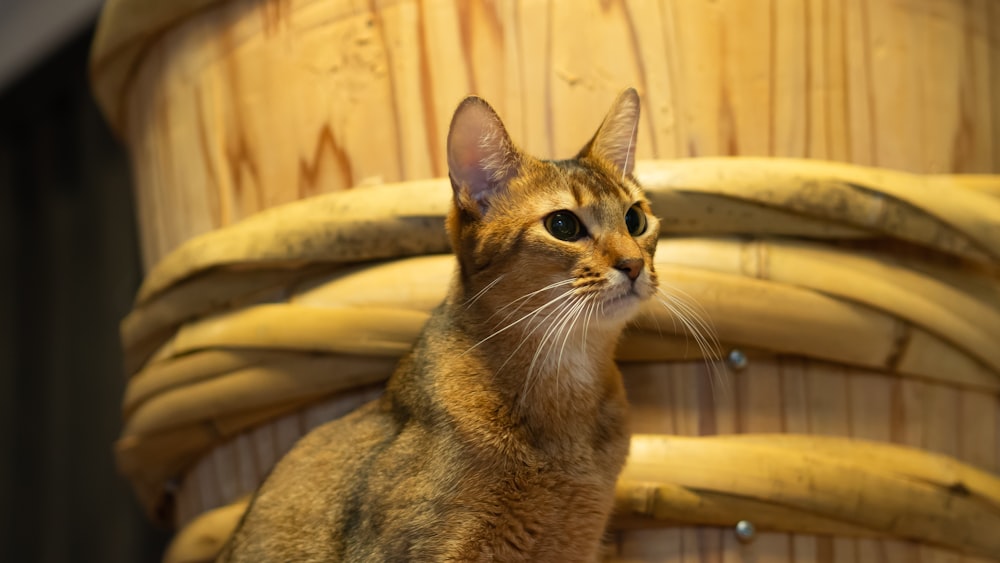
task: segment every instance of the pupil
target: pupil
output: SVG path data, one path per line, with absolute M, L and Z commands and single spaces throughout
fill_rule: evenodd
M 574 230 L 571 219 L 562 213 L 555 218 L 556 226 L 556 230 L 562 235 L 567 236 L 571 236 Z
M 640 234 L 644 229 L 642 218 L 639 214 L 639 212 L 634 206 L 627 211 L 625 218 L 627 228 L 631 235 L 636 235 Z
M 576 239 L 580 233 L 581 229 L 577 218 L 571 213 L 563 211 L 554 213 L 545 220 L 545 227 L 552 235 L 561 240 L 567 241 L 571 241 Z

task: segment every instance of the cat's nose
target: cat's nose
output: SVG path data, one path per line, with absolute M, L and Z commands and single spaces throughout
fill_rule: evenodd
M 635 281 L 640 274 L 644 264 L 643 258 L 629 258 L 627 259 L 623 259 L 615 264 L 615 268 L 627 274 L 630 280 Z

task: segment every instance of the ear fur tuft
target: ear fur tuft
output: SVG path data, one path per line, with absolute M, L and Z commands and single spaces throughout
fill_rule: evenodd
M 481 214 L 488 209 L 490 199 L 505 189 L 510 179 L 517 173 L 520 162 L 520 153 L 511 141 L 501 120 L 485 100 L 475 96 L 469 96 L 462 101 L 453 116 L 448 136 L 447 149 L 449 173 L 455 193 L 455 201 L 460 206 L 467 207 L 474 203 L 478 209 L 466 209 Z
M 612 164 L 623 175 L 630 175 L 634 169 L 640 107 L 639 96 L 634 88 L 628 88 L 619 94 L 594 136 L 580 152 L 576 158 L 594 157 Z

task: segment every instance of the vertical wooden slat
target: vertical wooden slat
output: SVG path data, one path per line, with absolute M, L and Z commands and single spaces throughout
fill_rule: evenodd
M 407 180 L 433 177 L 427 134 L 429 117 L 424 110 L 424 98 L 427 94 L 424 85 L 427 78 L 422 75 L 421 54 L 419 47 L 421 43 L 418 28 L 420 22 L 418 6 L 411 2 L 401 2 L 386 6 L 377 12 L 376 29 L 386 51 L 392 87 L 392 111 L 397 117 L 397 144 L 400 148 L 402 161 L 401 173 Z
M 891 394 L 891 381 L 887 376 L 862 373 L 854 373 L 848 377 L 850 404 L 850 435 L 853 437 L 879 441 L 891 441 L 891 411 L 885 407 L 890 404 Z
M 956 457 L 959 453 L 960 436 L 958 430 L 959 412 L 959 392 L 954 388 L 936 384 L 927 384 L 924 395 L 924 439 L 922 447 L 930 451 Z
M 557 100 L 564 99 L 557 86 L 558 75 L 553 75 L 552 64 L 564 64 L 586 54 L 577 51 L 576 45 L 557 42 L 557 38 L 566 35 L 552 33 L 561 26 L 578 27 L 582 23 L 574 18 L 583 17 L 577 13 L 591 3 L 583 2 L 577 5 L 578 10 L 559 10 L 561 4 L 545 1 L 530 3 L 521 3 L 518 7 L 516 24 L 519 32 L 517 68 L 524 87 L 520 97 L 523 111 L 519 129 L 522 147 L 531 154 L 546 158 L 567 158 L 573 155 L 573 149 L 559 144 L 559 130 L 567 127 L 559 117 Z M 583 119 L 587 111 L 579 111 L 571 105 L 569 113 Z M 582 144 L 581 136 L 576 141 Z
M 687 102 L 684 111 L 680 115 L 684 137 L 685 155 L 690 156 L 722 155 L 726 153 L 720 137 L 722 109 L 720 105 L 720 95 L 723 86 L 720 66 L 704 64 L 707 60 L 720 61 L 722 52 L 719 5 L 710 3 L 698 2 L 672 2 L 668 8 L 677 23 L 674 27 L 677 33 L 676 49 L 681 61 L 679 65 L 685 78 L 677 83 L 682 91 L 681 97 Z
M 256 466 L 254 456 L 254 448 L 249 434 L 244 433 L 237 436 L 234 441 L 236 452 L 236 466 L 235 474 L 237 486 L 236 496 L 248 494 L 254 491 L 266 473 Z M 234 500 L 237 497 L 229 497 Z
M 919 548 L 919 563 L 962 563 L 963 559 L 962 555 L 953 551 L 947 551 L 922 544 Z
M 847 380 L 844 368 L 830 364 L 812 363 L 808 365 L 808 376 L 806 385 L 808 402 L 809 431 L 814 434 L 844 436 L 849 434 Z
M 805 116 L 805 155 L 811 158 L 829 159 L 831 154 L 830 141 L 829 105 L 829 56 L 828 52 L 830 45 L 827 8 L 828 4 L 825 0 L 806 0 L 805 5 L 804 31 L 805 37 L 805 72 L 806 78 L 804 98 L 806 107 Z
M 824 64 L 826 87 L 827 91 L 825 109 L 828 137 L 828 159 L 840 161 L 850 160 L 850 151 L 847 79 L 848 69 L 845 63 L 847 59 L 845 30 L 846 2 L 825 0 L 823 4 L 823 16 L 822 21 L 825 28 Z
M 621 563 L 680 563 L 682 550 L 680 529 L 674 528 L 666 529 L 636 530 L 622 533 L 619 541 L 618 554 L 611 560 Z
M 237 470 L 238 464 L 238 458 L 235 441 L 229 441 L 214 448 L 208 456 L 210 463 L 206 464 L 214 474 L 220 497 L 220 503 L 226 503 L 240 494 Z
M 640 128 L 649 134 L 647 146 L 642 150 L 643 138 L 639 140 L 640 150 L 654 158 L 670 158 L 679 156 L 681 152 L 677 142 L 677 117 L 674 108 L 678 105 L 674 98 L 676 86 L 673 82 L 675 72 L 674 31 L 664 13 L 665 7 L 663 3 L 645 2 L 625 2 L 627 26 L 633 30 L 637 61 L 639 68 L 639 82 L 637 86 L 644 103 L 642 110 L 643 117 Z
M 222 490 L 221 485 L 218 481 L 218 476 L 215 472 L 214 464 L 196 464 L 193 471 L 188 474 L 188 478 L 195 481 L 191 484 L 198 493 L 198 497 L 201 501 L 202 508 L 207 509 L 210 507 L 222 506 L 223 502 Z
M 742 432 L 753 433 L 770 433 L 783 431 L 783 409 L 781 377 L 770 362 L 760 364 L 751 360 L 745 369 L 739 372 L 736 377 L 738 392 L 741 402 L 738 412 L 741 418 L 739 426 Z
M 817 545 L 816 538 L 812 536 L 806 536 L 795 534 L 790 537 L 791 549 L 791 554 L 790 561 L 797 563 L 817 563 Z
M 832 538 L 833 552 L 834 554 L 833 563 L 866 563 L 864 559 L 860 558 L 857 547 L 857 540 L 853 538 L 837 537 Z
M 722 80 L 719 93 L 720 105 L 720 139 L 722 154 L 768 154 L 771 148 L 770 127 L 773 119 L 771 105 L 765 102 L 771 99 L 772 45 L 773 34 L 770 12 L 767 6 L 738 0 L 723 2 L 720 11 L 720 35 L 723 41 L 720 47 Z
M 879 540 L 864 538 L 860 538 L 856 540 L 856 547 L 857 561 L 867 563 L 889 563 L 884 556 L 884 552 Z
M 958 447 L 958 458 L 967 463 L 975 465 L 987 471 L 998 472 L 1000 468 L 996 466 L 997 420 L 998 405 L 996 397 L 977 391 L 963 390 L 958 392 L 958 419 L 957 423 Z
M 923 563 L 919 546 L 913 543 L 894 540 L 883 540 L 881 544 L 882 549 L 885 554 L 885 558 L 888 563 Z
M 420 24 L 418 28 L 421 44 L 422 92 L 425 112 L 429 129 L 427 136 L 428 149 L 431 155 L 431 175 L 436 177 L 447 176 L 447 162 L 445 152 L 446 139 L 452 113 L 459 100 L 465 95 L 471 93 L 469 70 L 465 62 L 467 55 L 464 51 L 461 39 L 459 12 L 453 5 L 437 2 L 419 2 Z
M 874 100 L 872 74 L 872 46 L 869 17 L 869 3 L 865 0 L 847 0 L 841 4 L 845 12 L 843 34 L 846 43 L 845 58 L 841 63 L 845 69 L 845 78 L 847 85 L 846 113 L 849 148 L 849 161 L 865 165 L 874 165 L 876 161 L 877 133 L 874 117 Z
M 921 117 L 923 123 L 921 157 L 930 171 L 959 170 L 967 169 L 968 165 L 962 161 L 974 156 L 972 152 L 975 145 L 973 124 L 963 122 L 962 96 L 969 86 L 963 79 L 963 63 L 968 60 L 965 50 L 971 30 L 965 24 L 964 14 L 971 8 L 966 4 L 947 2 L 933 2 L 915 14 L 921 25 L 915 31 L 914 43 L 921 53 L 920 82 L 925 85 L 922 101 L 924 108 Z
M 696 364 L 688 363 L 674 364 L 672 371 L 672 389 L 674 400 L 674 418 L 676 425 L 675 432 L 680 435 L 695 436 L 700 433 L 700 405 L 698 380 L 702 376 Z
M 917 10 L 889 2 L 869 3 L 873 62 L 873 84 L 876 101 L 876 127 L 883 132 L 878 147 L 877 165 L 892 168 L 905 168 L 907 162 L 922 161 L 924 141 L 927 137 L 926 125 L 928 89 L 933 88 L 935 83 L 923 78 L 938 72 L 940 66 L 929 64 L 924 49 L 933 49 L 927 38 L 927 19 Z M 908 22 L 906 26 L 899 26 L 900 18 Z M 928 172 L 939 170 L 928 165 Z
M 630 363 L 621 366 L 629 398 L 631 424 L 633 433 L 655 433 L 672 434 L 676 433 L 675 414 L 675 404 L 672 379 L 673 370 L 669 364 L 641 363 Z
M 772 99 L 770 103 L 772 110 L 771 154 L 789 157 L 804 157 L 808 155 L 807 144 L 808 109 L 806 103 L 808 93 L 807 46 L 806 0 L 782 2 L 775 0 L 771 3 L 772 31 Z
M 925 423 L 924 408 L 925 383 L 908 379 L 897 379 L 892 386 L 892 397 L 890 402 L 892 442 L 915 447 L 920 447 L 924 443 Z
M 986 24 L 985 28 L 992 54 L 986 67 L 978 70 L 989 76 L 989 105 L 991 109 L 990 117 L 992 122 L 991 135 L 993 152 L 990 161 L 989 171 L 995 173 L 1000 157 L 1000 108 L 1000 66 L 1000 57 L 996 56 L 996 46 L 1000 41 L 1000 6 L 995 2 L 986 2 L 984 9 L 976 13 L 976 17 L 982 17 Z
M 793 358 L 781 358 L 779 362 L 779 372 L 781 377 L 782 391 L 782 402 L 784 409 L 783 424 L 784 432 L 806 434 L 810 431 L 808 394 L 807 387 L 807 364 L 805 360 Z

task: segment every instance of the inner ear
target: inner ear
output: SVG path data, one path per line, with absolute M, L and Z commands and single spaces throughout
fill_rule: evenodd
M 622 175 L 630 175 L 634 169 L 640 104 L 638 94 L 634 88 L 628 88 L 619 94 L 594 136 L 580 152 L 576 158 L 590 157 L 601 160 L 611 165 Z
M 457 108 L 451 123 L 447 143 L 448 165 L 456 202 L 464 207 L 472 205 L 477 209 L 467 209 L 483 214 L 495 196 L 505 191 L 510 180 L 516 175 L 520 161 L 520 154 L 511 141 L 504 126 L 496 113 L 485 100 L 475 96 L 468 96 Z

